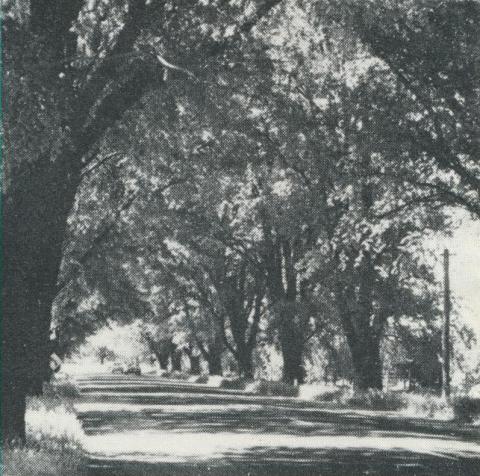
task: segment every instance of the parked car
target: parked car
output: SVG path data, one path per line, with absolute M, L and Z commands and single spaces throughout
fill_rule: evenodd
M 139 365 L 135 364 L 132 364 L 128 365 L 123 373 L 126 374 L 133 374 L 139 376 L 141 375 L 141 370 Z
M 126 369 L 123 363 L 119 362 L 117 362 L 113 364 L 111 371 L 112 374 L 124 374 L 126 370 Z

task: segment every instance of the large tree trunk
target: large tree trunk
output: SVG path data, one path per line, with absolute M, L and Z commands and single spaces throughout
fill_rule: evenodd
M 190 373 L 193 375 L 199 375 L 201 374 L 200 357 L 200 356 L 193 355 L 189 355 L 190 365 Z
M 182 351 L 174 347 L 171 353 L 172 371 L 182 372 Z
M 49 376 L 51 307 L 57 291 L 57 278 L 62 256 L 62 248 L 68 214 L 73 204 L 77 187 L 80 180 L 80 168 L 72 167 L 66 157 L 42 157 L 33 165 L 25 163 L 24 167 L 18 167 L 4 203 L 3 223 L 4 227 L 3 244 L 2 320 L 3 328 L 2 342 L 3 440 L 24 439 L 24 423 L 20 411 L 24 407 L 25 395 L 41 393 L 43 383 Z
M 188 346 L 184 348 L 185 355 L 186 354 L 189 359 L 190 363 L 190 374 L 195 375 L 200 375 L 201 371 L 200 359 L 200 355 L 196 354 L 194 349 L 193 346 Z
M 4 444 L 21 443 L 25 442 L 26 435 L 25 430 L 26 391 L 24 383 L 13 380 L 11 375 L 4 374 L 2 384 L 2 406 L 1 410 L 2 414 L 1 426 L 3 440 Z
M 372 339 L 364 340 L 358 339 L 354 344 L 350 345 L 354 370 L 354 387 L 360 390 L 374 389 L 378 390 L 382 390 L 383 386 L 382 371 L 382 364 L 380 356 L 380 347 L 378 339 Z
M 209 375 L 216 376 L 222 376 L 223 374 L 222 364 L 221 359 L 221 354 L 218 353 L 211 350 L 209 353 L 208 363 Z
M 209 370 L 209 375 L 223 375 L 222 362 L 222 356 L 224 348 L 222 336 L 217 332 L 213 341 L 209 346 L 207 359 Z
M 303 365 L 303 347 L 301 343 L 298 339 L 296 339 L 294 334 L 287 334 L 281 333 L 281 345 L 283 361 L 283 376 L 282 378 L 285 383 L 291 384 L 303 384 L 305 380 L 305 371 Z
M 247 346 L 248 345 L 244 345 L 239 347 L 237 351 L 237 355 L 238 371 L 240 376 L 249 379 L 253 379 L 254 375 L 253 367 L 252 354 L 253 349 Z
M 355 371 L 354 384 L 359 390 L 374 389 L 382 390 L 382 365 L 380 355 L 380 341 L 377 330 L 373 326 L 373 320 L 375 316 L 374 301 L 374 289 L 376 278 L 375 268 L 371 252 L 365 249 L 359 268 L 358 281 L 358 292 L 356 305 L 355 320 L 352 324 L 354 332 L 350 332 L 350 337 L 347 336 L 353 360 L 353 366 Z M 366 177 L 361 183 L 360 189 L 363 212 L 367 217 L 374 203 L 374 191 L 372 182 L 368 179 L 371 171 L 370 155 L 362 154 L 361 165 Z
M 277 317 L 279 336 L 283 360 L 283 381 L 290 384 L 303 384 L 305 379 L 305 371 L 303 365 L 304 337 L 302 327 L 296 322 L 297 304 L 297 276 L 295 268 L 293 250 L 289 240 L 273 241 L 271 228 L 264 223 L 264 230 L 267 247 L 266 265 L 268 276 L 269 297 L 274 307 L 274 311 Z
M 167 371 L 168 369 L 169 360 L 170 356 L 169 353 L 161 352 L 157 352 L 156 354 L 159 364 L 161 370 L 163 370 Z
M 381 390 L 383 386 L 382 377 L 382 364 L 380 354 L 380 339 L 377 333 L 370 325 L 370 314 L 366 314 L 359 312 L 355 312 L 348 305 L 348 295 L 353 293 L 351 288 L 344 289 L 341 283 L 337 283 L 336 294 L 337 305 L 351 355 L 354 374 L 354 385 L 358 390 L 376 389 Z

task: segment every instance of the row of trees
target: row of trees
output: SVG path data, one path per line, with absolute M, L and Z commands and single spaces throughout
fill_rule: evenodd
M 216 373 L 221 352 L 231 352 L 244 376 L 253 373 L 251 357 L 261 331 L 277 341 L 282 351 L 285 381 L 303 380 L 302 359 L 311 340 L 329 345 L 332 335 L 343 335 L 351 352 L 356 382 L 362 388 L 381 388 L 380 344 L 386 325 L 407 328 L 409 320 L 434 324 L 437 312 L 432 273 L 422 261 L 420 235 L 447 226 L 443 205 L 459 205 L 479 217 L 478 136 L 478 2 L 411 2 L 307 2 L 264 0 L 255 2 L 100 0 L 68 2 L 7 2 L 4 10 L 5 134 L 3 321 L 3 438 L 24 437 L 25 394 L 39 391 L 49 369 L 51 311 L 60 329 L 60 346 L 65 352 L 108 317 L 123 319 L 141 318 L 152 327 L 152 337 L 169 319 L 204 356 Z
M 183 339 L 187 348 L 199 350 L 213 374 L 221 373 L 221 356 L 225 351 L 234 357 L 241 375 L 253 376 L 252 358 L 260 332 L 277 342 L 282 351 L 284 380 L 290 383 L 305 379 L 303 359 L 312 339 L 326 346 L 335 335 L 343 334 L 350 350 L 357 385 L 361 388 L 382 388 L 381 346 L 386 325 L 409 327 L 412 318 L 438 342 L 438 290 L 420 249 L 426 233 L 447 227 L 440 196 L 406 181 L 401 175 L 403 167 L 411 166 L 422 152 L 416 137 L 421 106 L 401 85 L 390 69 L 370 56 L 360 42 L 344 43 L 350 33 L 335 25 L 316 34 L 317 21 L 310 22 L 299 9 L 291 5 L 230 62 L 197 74 L 195 80 L 174 85 L 164 94 L 154 93 L 146 98 L 143 109 L 125 120 L 122 137 L 111 138 L 118 149 L 122 143 L 130 160 L 106 164 L 85 189 L 86 203 L 79 202 L 79 211 L 90 205 L 109 210 L 111 205 L 97 205 L 91 189 L 105 190 L 105 179 L 118 187 L 104 200 L 123 200 L 113 222 L 116 229 L 114 239 L 99 241 L 100 250 L 87 241 L 87 253 L 94 249 L 98 256 L 83 268 L 94 275 L 89 286 L 99 286 L 107 312 L 145 319 L 159 336 L 151 348 L 164 348 L 162 363 L 172 352 L 172 340 Z M 279 45 L 273 44 L 272 35 L 294 17 L 298 20 Z M 309 33 L 311 44 L 304 50 L 299 38 Z M 431 180 L 438 172 L 431 163 L 425 172 Z M 199 98 L 198 81 L 204 85 Z

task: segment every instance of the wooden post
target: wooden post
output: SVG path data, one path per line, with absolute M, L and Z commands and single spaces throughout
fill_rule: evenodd
M 445 249 L 443 254 L 444 260 L 444 309 L 442 335 L 442 396 L 448 399 L 450 395 L 450 311 L 451 307 L 450 296 L 449 262 L 449 250 Z

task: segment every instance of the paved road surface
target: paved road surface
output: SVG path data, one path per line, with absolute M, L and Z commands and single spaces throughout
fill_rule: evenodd
M 79 378 L 83 397 L 75 404 L 87 436 L 85 446 L 89 454 L 89 474 L 93 476 L 142 476 L 211 475 L 215 476 L 254 475 L 443 475 L 480 475 L 480 442 L 478 429 L 457 427 L 451 424 L 399 418 L 393 415 L 340 410 L 286 398 L 262 397 L 200 385 L 168 380 L 150 376 L 140 377 L 104 375 Z

